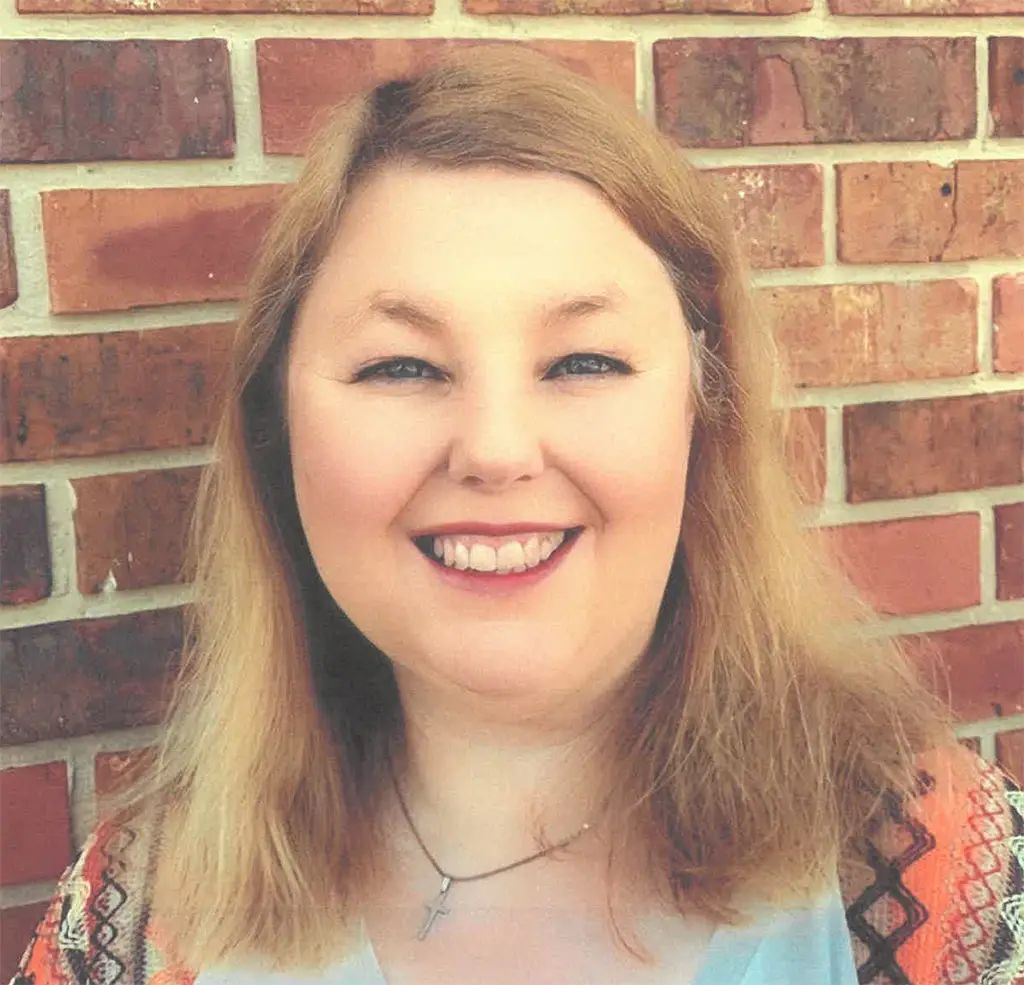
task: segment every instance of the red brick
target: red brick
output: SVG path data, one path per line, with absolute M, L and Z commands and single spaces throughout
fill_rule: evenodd
M 17 605 L 38 601 L 50 595 L 52 583 L 44 485 L 0 487 L 0 605 Z
M 674 38 L 657 41 L 652 46 L 658 126 L 687 147 L 736 147 L 749 145 L 948 140 L 972 137 L 976 131 L 974 38 L 838 38 Z
M 0 770 L 0 801 L 3 824 L 0 834 L 0 885 L 9 886 L 59 878 L 72 860 L 72 853 L 67 764 L 63 761 Z
M 824 262 L 822 214 L 823 200 L 821 169 L 816 165 L 784 165 L 710 169 L 704 172 L 711 176 L 712 186 L 718 188 L 731 213 L 740 243 L 749 265 L 754 268 L 775 268 L 817 266 Z
M 726 13 L 749 14 L 790 14 L 811 9 L 810 0 L 463 0 L 463 9 L 470 14 L 505 14 L 550 15 L 579 14 L 614 15 Z
M 948 168 L 923 162 L 850 164 L 837 166 L 839 257 L 846 262 L 927 262 L 1024 256 L 1024 160 L 961 161 Z
M 847 525 L 828 529 L 826 534 L 841 565 L 853 583 L 878 612 L 887 615 L 908 615 L 966 608 L 980 603 L 980 519 L 975 513 L 916 518 Z
M 996 506 L 994 511 L 995 517 L 996 560 L 997 576 L 997 598 L 1001 600 L 1024 599 L 1024 502 Z M 1020 661 L 1024 666 L 1024 651 Z
M 969 375 L 976 371 L 977 287 L 973 280 L 765 288 L 757 293 L 771 313 L 779 342 L 788 359 L 792 383 L 800 387 L 849 385 Z
M 849 406 L 843 410 L 849 502 L 919 496 L 1024 482 L 1024 391 L 1007 393 Z
M 827 472 L 826 425 L 824 408 L 819 407 L 789 408 L 789 427 L 787 431 L 787 455 L 791 470 L 802 499 L 809 504 L 821 503 L 823 497 Z
M 159 724 L 166 709 L 169 683 L 176 671 L 182 642 L 182 609 L 159 609 L 100 619 L 89 619 L 6 630 L 0 640 L 0 745 L 15 745 Z
M 997 761 L 1015 780 L 1018 784 L 1024 787 L 1024 728 L 1012 731 L 998 733 L 995 738 L 996 742 Z
M 45 915 L 49 905 L 47 901 L 16 907 L 11 907 L 0 910 L 0 981 L 10 982 L 19 968 L 23 956 L 32 938 L 33 934 Z
M 27 40 L 0 42 L 5 77 L 0 112 L 4 118 L 4 138 L 0 145 L 0 160 L 11 162 L 48 162 L 123 159 L 147 160 L 233 156 L 234 150 L 234 122 L 227 42 L 219 39 L 200 39 L 183 41 L 150 40 L 96 41 Z
M 384 15 L 428 15 L 434 12 L 433 0 L 146 0 L 142 3 L 137 0 L 16 0 L 19 13 L 131 14 L 176 13 L 202 14 L 209 13 L 246 14 L 267 13 L 294 14 L 323 14 L 334 13 Z
M 1008 275 L 995 278 L 993 285 L 993 337 L 994 367 L 996 372 L 1013 373 L 1024 372 L 1024 275 Z
M 13 238 L 11 226 L 10 203 L 9 191 L 3 188 L 0 192 L 0 309 L 9 306 L 18 298 L 18 287 Z
M 101 592 L 107 579 L 112 576 L 118 590 L 128 590 L 180 581 L 187 525 L 197 492 L 201 469 L 196 467 L 99 476 L 71 480 L 76 499 L 75 522 L 79 589 L 85 594 Z
M 998 137 L 1024 137 L 1024 37 L 989 37 L 989 104 L 992 121 L 991 135 Z M 1020 2 L 1018 12 L 1024 13 L 1024 2 Z
M 0 341 L 0 461 L 28 461 L 142 450 L 204 445 L 211 439 L 228 363 L 233 327 L 227 323 L 87 335 L 11 338 Z
M 930 15 L 938 16 L 1019 14 L 1024 13 L 1024 0 L 829 0 L 830 11 L 836 14 L 885 16 Z
M 1024 645 L 1024 622 L 1004 622 L 992 624 L 974 625 L 931 634 L 923 639 L 929 646 L 926 652 L 928 659 L 922 662 L 926 682 L 963 722 L 968 722 L 1018 714 L 1024 710 L 1024 662 L 1020 658 Z M 914 651 L 914 638 L 909 638 L 910 648 Z M 938 658 L 938 667 L 932 659 L 933 655 Z
M 95 791 L 101 797 L 116 791 L 132 778 L 135 772 L 149 757 L 152 752 L 151 747 L 118 752 L 98 754 L 95 759 Z
M 302 154 L 327 112 L 344 99 L 391 78 L 411 76 L 448 51 L 485 44 L 517 44 L 537 51 L 620 94 L 631 107 L 635 105 L 634 44 L 626 41 L 570 41 L 546 40 L 526 42 L 437 38 L 421 39 L 275 39 L 257 39 L 257 61 L 260 81 L 264 150 L 272 154 Z
M 255 253 L 267 228 L 282 186 L 274 185 L 94 190 L 78 189 L 42 192 L 42 212 L 52 312 L 125 311 L 140 306 L 236 299 L 242 295 Z

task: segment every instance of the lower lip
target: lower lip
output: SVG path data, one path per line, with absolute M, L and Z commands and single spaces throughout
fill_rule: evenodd
M 545 561 L 528 571 L 500 575 L 493 573 L 448 568 L 427 558 L 414 545 L 414 550 L 440 579 L 455 588 L 482 595 L 497 596 L 513 594 L 541 583 L 559 568 L 586 531 L 582 531 L 569 542 L 565 543 Z

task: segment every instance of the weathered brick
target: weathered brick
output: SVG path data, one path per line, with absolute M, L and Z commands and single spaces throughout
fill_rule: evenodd
M 921 612 L 939 612 L 976 605 L 981 601 L 981 558 L 980 547 L 981 523 L 976 513 L 959 513 L 948 516 L 933 516 L 831 527 L 823 531 L 840 564 L 862 596 L 878 611 L 886 615 L 911 615 Z
M 423 39 L 274 39 L 257 39 L 257 59 L 261 96 L 264 151 L 274 154 L 303 154 L 311 137 L 333 106 L 358 92 L 391 78 L 414 74 L 447 51 L 483 44 L 511 44 L 531 48 L 598 82 L 621 95 L 630 106 L 635 105 L 634 44 L 626 41 L 574 41 L 542 40 L 530 42 L 435 38 Z
M 180 581 L 186 530 L 198 488 L 201 468 L 196 467 L 88 477 L 72 481 L 76 500 L 75 521 L 79 588 L 85 594 L 102 592 L 109 579 L 116 590 L 127 590 Z
M 730 210 L 740 243 L 749 265 L 755 269 L 816 266 L 824 262 L 824 249 L 822 220 L 823 198 L 821 169 L 816 165 L 782 165 L 711 169 L 706 171 L 713 189 L 717 188 Z
M 948 168 L 923 162 L 838 164 L 837 168 L 839 258 L 846 262 L 927 262 L 1024 256 L 1024 160 L 963 160 Z
M 989 105 L 992 121 L 992 135 L 998 137 L 1024 137 L 1024 37 L 989 37 Z M 1024 2 L 1021 2 L 1019 12 L 1024 13 Z
M 0 605 L 15 605 L 38 601 L 50 595 L 52 583 L 44 485 L 0 487 Z
M 166 709 L 170 681 L 176 672 L 182 641 L 182 610 L 161 609 L 102 619 L 89 619 L 7 630 L 0 639 L 0 745 L 15 745 L 91 734 L 103 731 L 159 724 Z
M 101 797 L 116 791 L 132 778 L 133 774 L 151 755 L 153 749 L 148 748 L 98 754 L 95 759 L 94 772 L 96 793 Z
M 581 15 L 617 15 L 727 13 L 748 14 L 790 14 L 810 9 L 810 0 L 463 0 L 463 9 L 470 14 Z
M 789 428 L 787 432 L 787 458 L 798 489 L 804 501 L 809 504 L 821 503 L 823 496 L 827 472 L 826 425 L 824 408 L 819 407 L 789 408 Z
M 995 506 L 995 525 L 997 588 L 997 598 L 1001 600 L 1024 599 L 1024 502 Z M 1024 651 L 1022 651 L 1021 663 L 1024 667 Z
M 993 285 L 993 339 L 994 367 L 996 372 L 1013 373 L 1024 372 L 1024 275 L 1008 275 L 995 278 Z
M 0 885 L 8 886 L 59 878 L 72 859 L 67 763 L 62 761 L 0 770 L 0 815 L 4 819 L 0 831 Z
M 43 224 L 52 310 L 57 313 L 127 310 L 141 306 L 237 299 L 243 293 L 252 260 L 265 232 L 282 187 L 277 185 L 92 190 L 78 189 L 42 192 Z
M 959 609 L 980 604 L 980 519 L 974 513 L 853 524 L 830 528 L 824 532 L 842 568 L 867 601 L 880 613 L 888 615 L 906 615 Z
M 686 147 L 736 147 L 749 145 L 838 143 L 880 141 L 931 141 L 969 138 L 976 133 L 974 38 L 726 38 L 674 38 L 655 41 L 653 48 L 657 125 Z
M 967 722 L 1018 714 L 1024 710 L 1024 662 L 1020 658 L 1024 642 L 1024 621 L 967 626 L 930 634 L 922 639 L 927 643 L 926 659 L 921 661 L 925 681 L 952 710 L 961 721 Z M 907 639 L 912 654 L 915 649 L 916 639 Z
M 44 917 L 49 905 L 48 901 L 37 903 L 0 909 L 0 981 L 9 982 L 13 979 L 34 932 Z
M 136 0 L 17 0 L 18 13 L 129 14 L 178 13 L 198 14 L 211 13 L 245 14 L 268 13 L 291 14 L 324 14 L 335 13 L 381 15 L 430 15 L 433 11 L 434 0 L 145 0 L 144 4 Z
M 1017 14 L 1024 13 L 1024 0 L 829 0 L 830 11 L 836 14 L 886 16 L 929 15 L 940 16 Z
M 8 189 L 1 189 L 0 194 L 0 308 L 6 307 L 14 303 L 18 296 L 18 287 L 10 209 L 10 198 Z
M 0 42 L 0 59 L 4 66 L 4 85 L 0 99 L 0 113 L 4 120 L 0 160 L 10 162 L 47 162 L 125 159 L 146 160 L 233 156 L 234 150 L 234 122 L 227 42 L 221 39 L 171 40 L 68 41 L 36 39 Z
M 1024 786 L 1024 728 L 1011 731 L 1003 732 L 996 734 L 996 745 L 997 761 L 1016 781 L 1020 785 Z
M 787 356 L 792 382 L 797 386 L 835 386 L 968 375 L 976 371 L 977 285 L 972 279 L 899 284 L 893 283 L 768 288 L 756 292 L 769 309 L 781 347 Z
M 844 408 L 845 449 L 849 502 L 918 496 L 1019 483 L 1024 479 L 1024 391 L 900 402 L 872 403 Z
M 207 444 L 212 435 L 229 357 L 233 325 L 219 324 L 69 336 L 11 338 L 0 341 L 0 461 L 27 461 Z

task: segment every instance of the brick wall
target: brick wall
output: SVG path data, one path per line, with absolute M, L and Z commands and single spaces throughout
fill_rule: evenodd
M 747 248 L 760 301 L 776 317 L 812 439 L 793 450 L 812 500 L 810 521 L 824 528 L 893 634 L 937 642 L 965 740 L 1024 775 L 1024 0 L 461 0 L 155 0 L 0 0 L 3 120 L 0 130 L 0 491 L 2 675 L 0 695 L 0 979 L 6 981 L 56 879 L 92 827 L 94 796 L 155 736 L 190 594 L 178 577 L 184 524 L 203 467 L 239 292 L 279 188 L 295 178 L 310 128 L 325 105 L 374 80 L 417 64 L 457 37 L 525 42 L 627 94 L 717 177 Z

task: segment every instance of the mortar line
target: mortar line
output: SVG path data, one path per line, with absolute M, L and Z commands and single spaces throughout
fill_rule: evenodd
M 997 568 L 995 537 L 994 510 L 989 504 L 979 507 L 980 521 L 980 597 L 982 606 L 994 606 L 998 604 L 996 596 Z
M 838 224 L 839 218 L 838 195 L 838 185 L 835 164 L 831 162 L 822 162 L 821 167 L 822 214 L 823 230 L 823 266 L 830 269 L 838 266 Z
M 230 68 L 234 106 L 236 141 L 234 161 L 236 177 L 242 181 L 249 180 L 259 184 L 266 170 L 263 148 L 262 117 L 255 40 L 231 38 L 229 42 Z
M 101 160 L 75 163 L 63 162 L 16 163 L 4 164 L 4 186 L 25 195 L 68 189 L 174 188 L 204 186 L 245 186 L 265 184 L 286 184 L 296 180 L 305 160 L 301 155 L 263 155 L 247 160 L 237 154 L 233 158 L 160 160 Z M 801 165 L 863 164 L 926 163 L 948 168 L 958 163 L 981 162 L 1017 163 L 1024 160 L 1024 141 L 1003 139 L 975 148 L 966 142 L 906 143 L 869 142 L 828 145 L 771 145 L 718 149 L 705 149 L 680 146 L 680 152 L 699 169 Z
M 977 136 L 980 146 L 984 149 L 989 139 L 992 131 L 989 108 L 989 64 L 987 31 L 978 35 L 975 45 L 976 99 Z
M 824 503 L 840 507 L 846 505 L 847 489 L 843 427 L 843 410 L 838 407 L 827 407 L 824 411 L 825 416 L 826 460 L 827 465 Z
M 995 762 L 997 757 L 997 753 L 995 737 L 995 733 L 982 733 L 979 737 L 980 755 L 989 762 Z
M 334 14 L 208 14 L 201 17 L 167 13 L 75 15 L 58 20 L 56 15 L 0 13 L 0 27 L 5 28 L 5 37 L 14 40 L 25 38 L 80 40 L 87 35 L 91 41 L 131 38 L 182 40 L 196 38 L 196 25 L 201 23 L 203 37 L 237 36 L 251 41 L 259 37 L 492 37 L 502 39 L 512 36 L 569 39 L 616 40 L 631 27 L 650 41 L 664 37 L 804 37 L 820 39 L 870 37 L 931 38 L 982 37 L 1024 31 L 1024 15 L 971 15 L 942 18 L 924 15 L 892 16 L 822 16 L 813 5 L 810 11 L 790 15 L 698 14 L 589 15 L 585 14 L 525 15 L 469 15 L 457 10 L 454 18 L 445 15 L 447 0 L 437 0 L 434 15 Z

